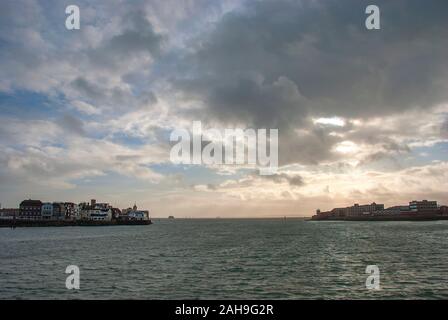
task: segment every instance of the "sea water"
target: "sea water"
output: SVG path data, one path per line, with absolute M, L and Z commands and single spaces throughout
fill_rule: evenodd
M 331 222 L 305 221 L 297 219 L 203 219 L 159 219 L 149 226 L 71 227 L 0 229 L 0 299 L 413 299 L 448 299 L 448 221 L 424 222 Z M 65 285 L 66 277 L 65 271 L 68 265 L 77 265 L 80 271 L 80 290 L 68 290 Z M 378 265 L 380 290 L 366 289 L 367 265 Z

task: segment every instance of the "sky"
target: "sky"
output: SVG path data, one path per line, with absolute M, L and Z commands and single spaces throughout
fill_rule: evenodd
M 260 217 L 311 216 L 317 208 L 324 210 L 375 201 L 389 206 L 407 204 L 410 200 L 429 199 L 448 204 L 448 38 L 448 1 L 394 0 L 332 0 L 218 1 L 196 0 L 132 1 L 110 0 L 86 1 L 19 0 L 0 2 L 0 201 L 3 207 L 17 207 L 21 200 L 30 198 L 45 201 L 88 201 L 92 198 L 123 208 L 133 205 L 150 210 L 152 217 Z M 177 128 L 189 128 L 194 121 L 200 121 L 205 128 L 275 128 L 279 130 L 279 169 L 276 175 L 264 176 L 244 165 L 199 165 L 175 164 L 170 161 L 170 133 Z M 365 7 L 374 3 L 380 8 L 381 30 L 366 30 Z M 80 30 L 67 30 L 65 8 L 74 4 L 80 8 Z

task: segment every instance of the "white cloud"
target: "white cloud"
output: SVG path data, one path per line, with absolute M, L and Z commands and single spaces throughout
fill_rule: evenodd
M 90 104 L 82 101 L 76 100 L 74 101 L 72 101 L 71 104 L 79 111 L 88 115 L 97 115 L 101 113 L 101 111 L 97 108 Z

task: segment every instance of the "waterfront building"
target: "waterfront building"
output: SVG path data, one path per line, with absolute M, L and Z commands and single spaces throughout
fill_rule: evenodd
M 129 216 L 129 214 L 132 210 L 132 208 L 128 208 L 126 209 L 122 209 L 120 214 L 119 215 L 118 219 L 121 220 L 128 220 Z
M 88 220 L 89 214 L 89 209 L 90 207 L 88 203 L 83 202 L 78 205 L 79 211 L 79 219 L 84 220 Z
M 108 203 L 99 203 L 95 201 L 97 200 L 93 199 L 92 199 L 90 204 L 91 208 L 106 209 L 110 209 L 113 207 Z
M 331 216 L 340 217 L 347 216 L 347 208 L 335 208 L 331 210 L 330 213 Z
M 398 213 L 403 212 L 409 212 L 410 210 L 410 209 L 409 205 L 396 205 L 398 206 L 393 206 L 386 209 L 387 210 L 393 211 Z
M 384 204 L 376 204 L 374 201 L 373 203 L 365 205 L 354 204 L 353 206 L 345 208 L 347 209 L 346 214 L 348 216 L 357 216 L 365 214 L 370 214 L 376 211 L 379 211 L 384 210 Z
M 108 203 L 98 203 L 94 198 L 89 202 L 84 202 L 77 204 L 70 202 L 47 202 L 43 203 L 39 200 L 33 200 L 29 199 L 21 202 L 19 208 L 15 209 L 0 209 L 0 218 L 11 218 L 39 220 L 89 220 L 100 221 L 123 220 L 150 220 L 149 215 L 149 211 L 145 210 L 138 210 L 135 203 L 133 208 L 124 209 L 122 212 L 119 208 L 114 208 Z
M 111 208 L 112 212 L 112 219 L 119 219 L 121 215 L 122 214 L 120 209 L 116 208 Z
M 53 219 L 53 203 L 47 202 L 45 203 L 43 203 L 42 206 L 41 213 L 42 219 L 48 220 Z
M 91 199 L 90 203 L 80 203 L 78 206 L 79 218 L 83 220 L 104 221 L 111 221 L 113 213 L 112 212 L 112 207 L 107 203 L 97 203 L 95 199 Z
M 122 215 L 121 213 L 120 219 L 129 220 L 148 220 L 150 219 L 148 210 L 138 210 L 138 208 L 136 204 L 134 204 L 133 208 L 122 209 Z
M 65 218 L 69 220 L 76 220 L 80 219 L 80 212 L 79 207 L 77 204 L 70 202 L 66 202 L 62 205 L 64 205 L 65 213 Z
M 346 208 L 335 208 L 330 211 L 321 211 L 320 209 L 316 210 L 316 215 L 320 217 L 341 217 L 346 216 Z
M 64 220 L 66 215 L 64 203 L 56 202 L 54 202 L 53 205 L 53 219 L 58 220 Z
M 18 217 L 20 213 L 20 209 L 16 208 L 4 208 L 0 209 L 0 217 L 3 219 L 13 219 L 14 217 Z
M 406 211 L 401 211 L 398 209 L 394 209 L 386 208 L 388 209 L 373 211 L 372 214 L 375 215 L 398 215 L 403 212 L 405 212 Z
M 440 209 L 440 213 L 443 215 L 448 215 L 448 206 L 441 206 Z
M 33 219 L 31 220 L 41 219 L 42 202 L 39 200 L 33 200 L 29 199 L 21 202 L 19 208 L 19 217 L 23 219 Z
M 367 219 L 385 219 L 389 220 L 398 219 L 424 219 L 431 218 L 436 219 L 442 215 L 448 215 L 448 206 L 438 206 L 437 201 L 430 201 L 426 200 L 418 201 L 414 200 L 414 201 L 409 202 L 409 206 L 401 205 L 394 206 L 384 209 L 384 204 L 377 204 L 374 202 L 369 205 L 361 205 L 355 204 L 354 206 L 343 208 L 335 208 L 330 211 L 323 212 L 319 209 L 316 210 L 316 214 L 311 218 L 314 220 L 325 220 L 329 219 L 346 220 L 351 220 L 362 219 L 363 215 Z
M 437 201 L 430 201 L 426 200 L 418 201 L 414 200 L 409 203 L 410 211 L 418 211 L 437 210 L 438 208 Z
M 128 214 L 129 220 L 149 220 L 149 211 L 145 210 L 135 210 L 137 211 L 133 211 Z
M 318 217 L 338 217 L 357 216 L 361 215 L 372 214 L 375 212 L 384 211 L 384 204 L 377 204 L 374 202 L 371 204 L 364 205 L 354 204 L 353 206 L 342 208 L 335 208 L 330 211 L 321 212 L 319 209 L 315 212 Z
M 88 218 L 89 220 L 98 221 L 111 221 L 112 219 L 112 209 L 96 208 L 94 209 L 90 209 L 89 211 Z

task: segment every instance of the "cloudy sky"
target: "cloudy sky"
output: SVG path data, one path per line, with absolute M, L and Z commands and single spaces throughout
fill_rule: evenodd
M 18 0 L 0 2 L 0 201 L 3 207 L 16 207 L 25 197 L 48 201 L 86 201 L 92 198 L 123 208 L 135 203 L 150 210 L 153 217 L 217 217 L 310 216 L 318 208 L 323 210 L 358 203 L 405 204 L 412 199 L 433 199 L 448 204 L 448 2 L 412 0 L 381 1 L 343 0 L 245 1 L 241 0 L 87 1 Z M 205 128 L 279 128 L 279 173 L 273 176 L 261 176 L 253 169 L 243 166 L 175 165 L 170 162 L 170 134 L 173 129 L 191 126 L 193 121 L 201 121 Z M 70 31 L 65 28 L 65 7 L 71 4 L 79 5 L 81 13 L 81 29 Z M 367 30 L 365 8 L 374 2 L 381 9 L 381 30 Z

